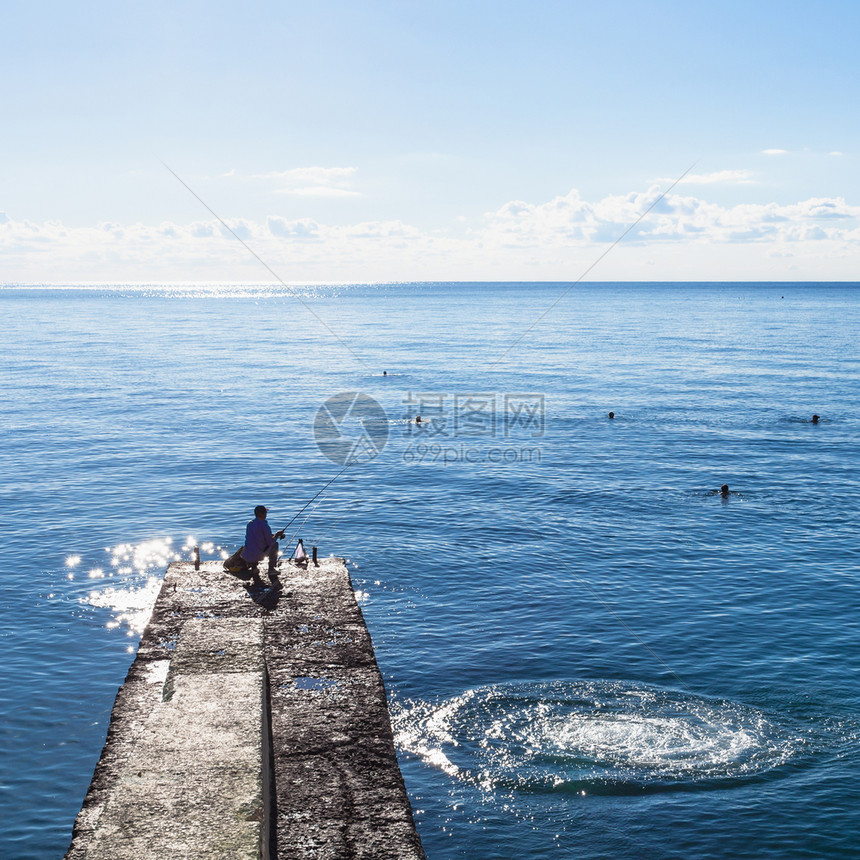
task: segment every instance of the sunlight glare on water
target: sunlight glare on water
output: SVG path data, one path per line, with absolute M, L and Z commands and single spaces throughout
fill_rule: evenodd
M 114 615 L 114 620 L 108 623 L 109 628 L 126 624 L 130 632 L 139 636 L 143 631 L 148 621 L 161 586 L 161 579 L 157 577 L 150 577 L 144 586 L 139 588 L 107 588 L 101 591 L 91 591 L 85 601 L 91 606 L 109 609 Z
M 179 559 L 180 555 L 174 551 L 172 538 L 167 537 L 140 542 L 136 544 L 124 543 L 105 550 L 110 556 L 109 564 L 115 574 L 122 577 L 134 577 L 127 584 L 92 590 L 80 601 L 92 607 L 111 610 L 112 618 L 106 623 L 109 628 L 124 626 L 129 634 L 139 637 L 145 628 L 162 584 L 162 573 L 169 563 Z M 95 568 L 89 572 L 90 579 L 103 579 L 107 576 L 102 568 Z

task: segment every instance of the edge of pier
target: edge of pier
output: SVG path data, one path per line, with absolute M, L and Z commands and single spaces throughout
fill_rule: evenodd
M 421 860 L 425 858 L 397 760 L 384 686 L 367 628 L 343 559 L 330 557 L 305 568 L 281 561 L 280 587 L 254 588 L 225 572 L 220 562 L 171 563 L 129 673 L 116 698 L 105 745 L 76 823 L 66 860 L 182 857 L 233 858 L 359 858 Z

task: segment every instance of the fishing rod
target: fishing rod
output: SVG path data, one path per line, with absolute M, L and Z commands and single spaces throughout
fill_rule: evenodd
M 294 531 L 289 539 L 285 541 L 286 546 L 291 546 L 298 536 L 307 522 L 322 502 L 324 500 L 320 499 L 311 509 L 307 514 L 302 521 Z M 281 534 L 285 534 L 282 531 Z
M 293 517 L 283 528 L 279 530 L 276 534 L 285 537 L 286 530 L 316 499 L 324 493 L 327 488 L 349 468 L 358 460 L 351 460 L 310 499 Z

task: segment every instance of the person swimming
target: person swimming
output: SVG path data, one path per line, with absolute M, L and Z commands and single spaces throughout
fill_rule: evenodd
M 812 417 L 811 421 L 814 425 L 815 424 L 819 423 L 820 417 L 818 414 L 813 414 Z
M 608 414 L 608 418 L 610 419 L 614 419 L 615 415 L 616 414 L 612 411 L 611 410 Z
M 720 489 L 720 495 L 724 498 L 728 498 L 730 494 L 729 488 L 728 484 L 724 483 Z

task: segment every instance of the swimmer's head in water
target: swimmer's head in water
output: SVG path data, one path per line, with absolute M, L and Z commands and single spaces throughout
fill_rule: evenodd
M 608 414 L 608 418 L 610 419 L 614 419 L 615 415 L 613 411 L 610 411 Z
M 818 423 L 821 417 L 817 414 L 813 414 L 812 419 L 812 423 Z
M 728 484 L 723 484 L 720 489 L 720 492 L 722 496 L 728 496 L 729 494 L 729 488 Z

